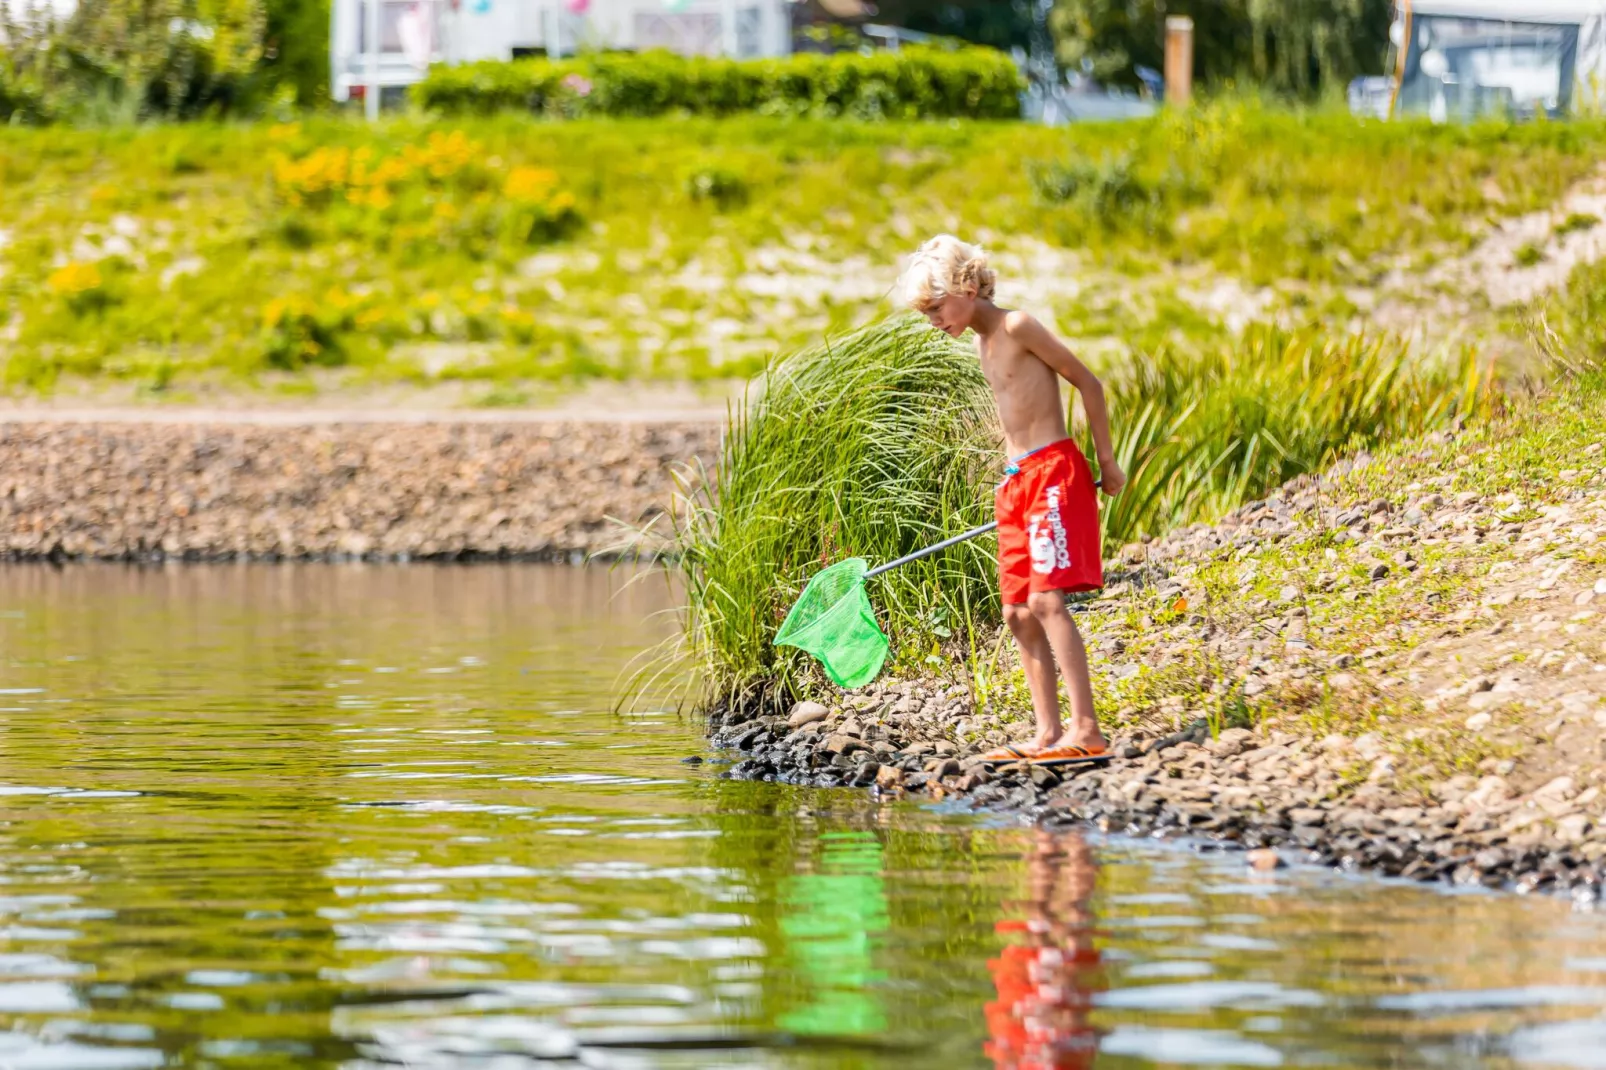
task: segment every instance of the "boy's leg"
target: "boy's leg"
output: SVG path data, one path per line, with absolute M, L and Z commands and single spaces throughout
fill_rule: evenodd
M 1071 720 L 1066 742 L 1072 745 L 1088 748 L 1106 747 L 1106 741 L 1100 730 L 1095 710 L 1089 669 L 1083 642 L 1067 608 L 1061 591 L 1032 592 L 1028 604 L 1033 618 L 1045 636 L 1059 670 L 1064 676 L 1070 704 Z M 1051 692 L 1052 699 L 1057 706 L 1057 695 Z
M 1046 632 L 1032 610 L 1025 604 L 1004 605 L 1005 618 L 1016 640 L 1032 700 L 1037 729 L 1032 749 L 1039 750 L 1056 745 L 1064 734 L 1059 712 L 1057 678 L 1054 660 L 1054 652 Z

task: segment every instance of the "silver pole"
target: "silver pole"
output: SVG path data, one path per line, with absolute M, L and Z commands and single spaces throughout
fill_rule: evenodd
M 727 58 L 736 58 L 739 46 L 737 27 L 737 13 L 736 0 L 721 0 L 722 51 Z
M 371 121 L 378 120 L 380 113 L 380 90 L 378 79 L 380 48 L 380 0 L 363 0 L 366 19 L 366 38 L 365 71 L 367 78 L 364 99 L 366 118 Z
M 554 60 L 562 57 L 561 35 L 561 15 L 558 7 L 554 4 L 545 8 L 546 28 L 545 32 L 547 57 Z

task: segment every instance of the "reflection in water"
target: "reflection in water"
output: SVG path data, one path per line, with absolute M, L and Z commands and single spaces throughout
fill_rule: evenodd
M 1099 870 L 1092 851 L 1079 833 L 1056 834 L 1041 830 L 1035 834 L 1027 860 L 1027 899 L 1010 911 L 1016 915 L 996 924 L 997 932 L 1019 936 L 988 964 L 999 998 L 985 1007 L 988 1035 L 987 1053 L 1002 1070 L 1077 1070 L 1094 1065 L 1098 1043 L 1090 1017 L 1100 975 L 1101 957 L 1095 944 L 1092 902 Z
M 1437 891 L 1297 869 L 1252 882 L 1239 858 L 1143 841 L 1053 835 L 908 801 L 719 779 L 719 766 L 680 763 L 703 748 L 701 725 L 668 709 L 614 716 L 610 688 L 631 656 L 665 635 L 673 592 L 614 571 L 559 568 L 315 566 L 144 568 L 0 569 L 0 1067 L 280 1067 L 351 1070 L 385 1067 L 847 1067 L 1081 1067 L 1132 1068 L 1282 1066 L 1456 1070 L 1606 1070 L 1606 916 L 1573 914 L 1560 901 Z
M 873 832 L 845 831 L 822 834 L 816 872 L 793 875 L 785 884 L 780 928 L 785 939 L 788 968 L 794 971 L 807 1002 L 783 1013 L 777 1021 L 783 1028 L 802 1035 L 845 1036 L 881 1036 L 888 1023 L 877 992 L 887 978 L 874 965 L 875 941 L 889 929 L 882 847 Z

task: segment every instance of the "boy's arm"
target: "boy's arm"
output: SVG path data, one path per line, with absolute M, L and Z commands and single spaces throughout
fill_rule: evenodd
M 1005 331 L 1026 349 L 1074 387 L 1080 393 L 1096 449 L 1103 489 L 1108 496 L 1118 494 L 1127 480 L 1115 457 L 1103 387 L 1097 376 L 1037 319 L 1025 313 L 1013 312 L 1005 320 Z

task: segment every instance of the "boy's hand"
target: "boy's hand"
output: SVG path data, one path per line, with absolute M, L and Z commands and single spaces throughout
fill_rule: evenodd
M 1100 459 L 1099 464 L 1103 492 L 1107 495 L 1113 497 L 1119 494 L 1126 484 L 1127 477 L 1117 461 L 1113 458 Z

